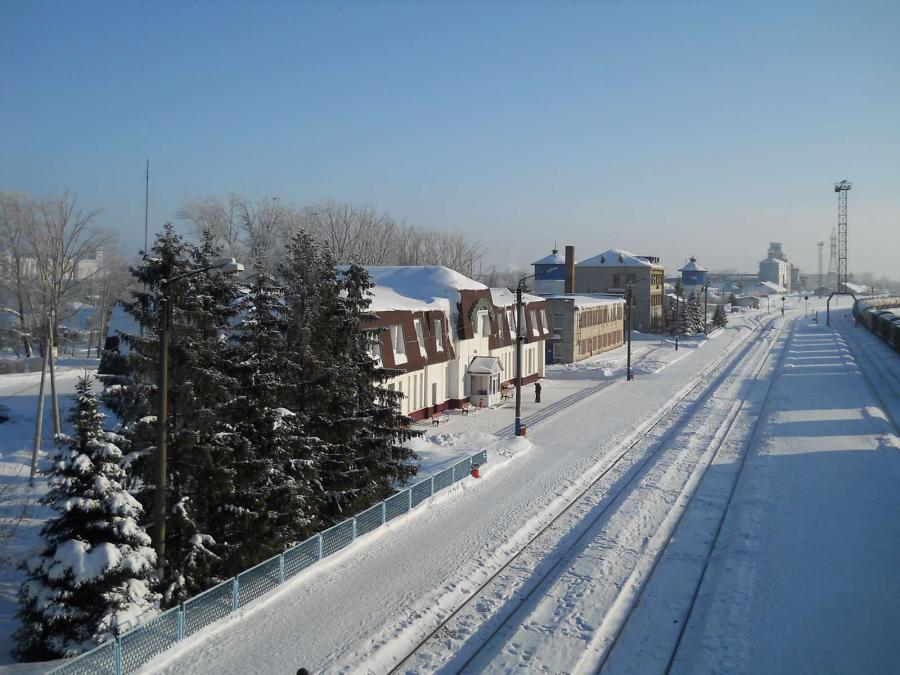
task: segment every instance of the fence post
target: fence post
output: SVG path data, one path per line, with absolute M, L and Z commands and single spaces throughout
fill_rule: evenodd
M 238 608 L 239 596 L 239 582 L 237 576 L 232 578 L 232 612 L 236 612 Z
M 407 488 L 407 507 L 408 505 L 407 511 L 411 511 L 412 509 L 412 501 L 411 488 Z
M 121 643 L 118 637 L 116 637 L 114 645 L 114 663 L 115 675 L 122 675 Z
M 179 610 L 177 614 L 177 641 L 180 641 L 184 639 L 184 605 L 183 603 L 179 606 Z
M 386 504 L 383 500 L 380 504 L 381 522 L 382 527 L 385 524 L 386 520 Z
M 284 557 L 282 552 L 279 556 L 279 584 L 282 584 L 284 581 Z
M 430 480 L 430 487 L 429 496 L 433 496 L 434 490 L 434 476 L 432 475 L 429 480 Z
M 355 516 L 352 521 L 352 540 L 355 540 L 357 537 L 357 522 Z
M 323 556 L 323 541 L 321 536 L 321 532 L 317 535 L 318 539 L 318 560 L 321 560 Z

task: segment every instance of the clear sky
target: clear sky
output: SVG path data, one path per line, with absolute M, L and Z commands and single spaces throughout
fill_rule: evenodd
M 734 267 L 753 272 L 771 240 L 782 241 L 790 259 L 814 272 L 817 240 L 827 240 L 837 218 L 833 181 L 850 178 L 850 269 L 900 277 L 900 2 L 606 2 L 589 3 L 333 2 L 51 2 L 0 0 L 0 188 L 43 194 L 71 190 L 85 206 L 105 209 L 99 224 L 119 230 L 132 250 L 143 241 L 143 161 L 151 159 L 151 230 L 156 229 L 190 198 L 239 192 L 251 196 L 267 193 L 298 205 L 329 198 L 372 204 L 416 224 L 461 232 L 483 243 L 486 265 L 523 266 L 548 253 L 554 242 L 575 244 L 579 260 L 613 246 L 659 256 L 672 269 L 694 253 L 709 268 Z

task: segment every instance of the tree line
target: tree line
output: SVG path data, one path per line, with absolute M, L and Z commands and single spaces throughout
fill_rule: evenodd
M 113 414 L 115 423 L 107 426 L 87 382 L 80 383 L 71 419 L 72 428 L 45 471 L 51 487 L 43 501 L 58 512 L 43 528 L 43 549 L 22 565 L 28 577 L 21 589 L 16 654 L 22 660 L 46 659 L 75 654 L 126 629 L 138 614 L 173 605 L 384 499 L 416 473 L 415 456 L 403 443 L 416 434 L 398 408 L 399 393 L 382 386 L 393 373 L 377 366 L 369 354 L 378 332 L 366 328 L 371 282 L 360 265 L 340 266 L 329 245 L 303 229 L 293 232 L 274 262 L 264 241 L 252 242 L 248 259 L 254 271 L 240 279 L 207 270 L 169 284 L 165 281 L 209 266 L 224 250 L 216 233 L 206 228 L 195 245 L 168 225 L 131 271 L 134 291 L 123 307 L 142 330 L 122 335 L 124 353 L 105 355 L 103 403 Z M 157 446 L 160 318 L 165 289 L 170 319 L 167 440 L 165 557 L 157 558 L 147 533 L 153 531 L 154 459 Z

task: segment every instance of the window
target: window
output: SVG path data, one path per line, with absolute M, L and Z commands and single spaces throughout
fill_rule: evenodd
M 490 319 L 487 313 L 483 313 L 480 317 L 481 327 L 481 336 L 487 337 L 491 335 Z
M 414 326 L 416 334 L 417 341 L 420 353 L 423 357 L 426 355 L 424 338 L 422 320 L 420 319 L 414 319 Z
M 536 314 L 536 310 L 530 310 L 531 330 L 532 335 L 535 336 L 539 335 Z
M 402 326 L 400 325 L 392 325 L 390 328 L 391 339 L 394 355 L 394 360 L 396 364 L 407 362 Z
M 367 352 L 369 356 L 376 364 L 381 365 L 381 347 L 379 338 L 375 335 L 367 346 Z
M 563 315 L 560 313 L 555 313 L 553 319 L 554 317 L 554 331 L 561 334 L 563 326 Z
M 541 311 L 541 315 L 542 325 L 545 332 L 549 330 L 549 325 L 547 317 L 546 309 L 542 309 Z
M 617 288 L 621 287 L 621 275 L 618 273 L 614 273 L 613 276 L 613 287 Z
M 515 316 L 513 309 L 507 309 L 506 313 L 508 326 L 510 331 L 510 336 L 515 338 L 517 331 Z
M 433 321 L 434 329 L 435 342 L 437 351 L 443 351 L 443 341 L 442 324 L 441 320 L 438 319 Z

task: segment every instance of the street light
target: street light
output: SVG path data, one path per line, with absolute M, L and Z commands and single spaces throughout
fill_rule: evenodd
M 558 266 L 521 278 L 518 282 L 516 289 L 516 315 L 517 319 L 516 336 L 516 379 L 515 434 L 517 437 L 521 435 L 521 391 L 522 377 L 521 373 L 522 367 L 522 345 L 525 338 L 523 329 L 524 319 L 524 310 L 523 295 L 525 288 L 525 281 L 531 278 L 535 278 L 540 274 L 546 274 L 557 270 Z
M 676 282 L 675 289 L 676 303 L 676 312 L 674 332 L 675 332 L 675 351 L 678 351 L 679 346 L 678 337 L 679 339 L 680 325 L 679 321 L 680 303 L 679 286 Z
M 808 318 L 808 302 L 809 296 L 805 294 L 804 298 L 805 304 L 805 318 Z
M 628 281 L 626 287 L 627 291 L 626 298 L 626 306 L 628 318 L 627 343 L 627 354 L 626 377 L 626 381 L 632 381 L 634 378 L 631 366 L 632 320 L 633 286 L 637 282 L 646 280 L 646 278 L 636 280 Z
M 707 280 L 704 284 L 704 318 L 703 322 L 704 328 L 704 335 L 707 336 L 708 334 L 707 326 L 708 308 L 708 291 L 709 285 Z
M 785 313 L 785 305 L 786 297 L 783 296 L 781 299 L 782 304 L 781 313 L 783 317 Z
M 226 274 L 234 274 L 244 270 L 244 266 L 233 258 L 227 257 L 220 257 L 213 260 L 210 265 L 185 272 L 170 279 L 163 279 L 160 283 L 159 330 L 159 376 L 158 380 L 159 394 L 157 428 L 158 436 L 155 471 L 156 475 L 156 483 L 153 508 L 154 514 L 153 536 L 158 564 L 162 565 L 165 553 L 165 545 L 166 529 L 165 524 L 167 475 L 166 471 L 167 455 L 168 360 L 169 336 L 171 321 L 171 300 L 168 295 L 169 287 L 176 282 L 214 269 Z

